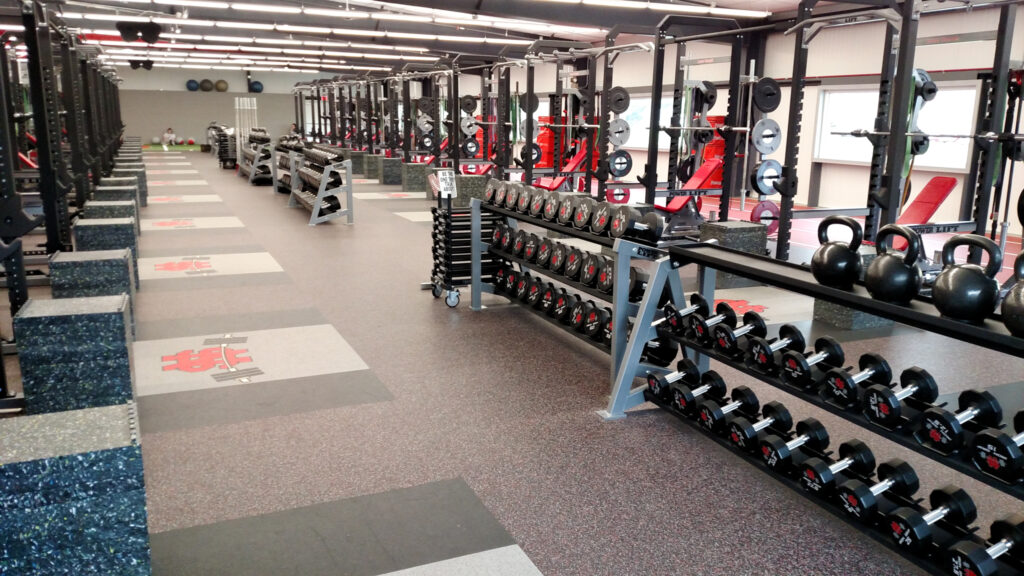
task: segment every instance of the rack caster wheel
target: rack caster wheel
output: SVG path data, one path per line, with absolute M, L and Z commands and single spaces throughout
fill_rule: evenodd
M 458 291 L 449 291 L 446 296 L 445 301 L 446 305 L 450 308 L 455 308 L 459 303 L 459 298 L 460 296 Z
M 443 292 L 443 290 L 441 286 L 436 284 L 431 287 L 431 292 L 434 298 L 440 298 Z

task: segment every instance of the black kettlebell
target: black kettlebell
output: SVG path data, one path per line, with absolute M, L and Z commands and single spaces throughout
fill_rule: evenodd
M 942 252 L 943 269 L 936 279 L 932 292 L 933 301 L 936 307 L 943 315 L 953 319 L 975 323 L 981 323 L 993 312 L 998 302 L 1000 288 L 995 276 L 1002 267 L 1003 253 L 995 242 L 983 236 L 968 234 L 956 235 L 944 245 Z M 964 245 L 983 249 L 988 253 L 989 259 L 985 268 L 975 264 L 956 264 L 954 257 L 955 248 Z
M 917 295 L 922 284 L 922 273 L 917 264 L 921 248 L 921 237 L 913 230 L 905 226 L 891 224 L 881 227 L 876 237 L 876 258 L 870 263 L 865 278 L 865 286 L 874 299 L 897 304 L 907 304 Z M 894 252 L 890 253 L 884 241 L 890 236 L 898 236 L 904 238 L 908 245 L 904 255 Z
M 818 282 L 823 285 L 846 290 L 852 288 L 853 283 L 859 279 L 863 268 L 861 256 L 858 251 L 863 239 L 863 232 L 859 223 L 849 216 L 833 215 L 823 219 L 818 228 L 818 238 L 821 245 L 815 252 L 812 258 L 810 266 L 813 275 Z M 827 232 L 829 227 L 834 224 L 838 224 L 851 228 L 853 236 L 849 244 L 838 241 L 829 241 Z
M 1016 259 L 1014 269 L 1017 282 L 1008 292 L 1005 297 L 1002 306 L 1003 321 L 1008 330 L 1015 336 L 1024 337 L 1024 252 L 1021 252 Z

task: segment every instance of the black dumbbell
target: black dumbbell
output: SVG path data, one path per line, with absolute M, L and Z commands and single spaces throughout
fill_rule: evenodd
M 648 373 L 646 377 L 649 389 L 655 396 L 660 397 L 667 394 L 673 383 L 681 381 L 691 386 L 699 382 L 701 374 L 699 368 L 692 360 L 684 358 L 677 363 L 675 371 L 667 374 L 662 374 Z
M 610 260 L 602 255 L 590 253 L 585 255 L 582 263 L 580 277 L 580 282 L 586 286 L 592 287 L 596 286 L 598 274 L 605 265 Z
M 654 242 L 660 239 L 664 226 L 664 220 L 652 209 L 643 212 L 632 206 L 620 206 L 614 212 L 608 228 L 610 235 L 615 238 L 619 238 L 628 234 Z
M 759 400 L 752 390 L 745 386 L 740 386 L 733 389 L 730 395 L 732 401 L 723 405 L 721 400 L 706 400 L 700 403 L 698 421 L 706 429 L 713 432 L 722 432 L 725 428 L 725 418 L 734 411 L 752 418 L 756 416 L 759 408 Z
M 989 428 L 975 435 L 970 445 L 970 456 L 973 463 L 978 469 L 1004 481 L 1010 483 L 1017 483 L 1024 475 L 1024 452 L 1021 448 L 1024 443 L 1024 410 L 1017 412 L 1013 420 L 1014 429 L 1017 434 L 1011 437 L 1007 432 L 993 428 Z
M 563 274 L 566 260 L 569 250 L 568 246 L 559 242 L 553 242 L 553 245 L 551 249 L 551 254 L 548 261 L 548 268 L 555 274 Z
M 838 487 L 837 494 L 841 505 L 848 514 L 870 524 L 875 518 L 875 513 L 878 509 L 878 496 L 889 491 L 907 497 L 911 496 L 919 488 L 919 481 L 915 470 L 903 460 L 893 459 L 879 465 L 877 474 L 879 482 L 871 486 L 857 479 L 847 480 Z
M 598 202 L 595 208 L 591 220 L 590 226 L 593 233 L 600 235 L 604 235 L 610 224 L 612 216 L 615 206 L 608 202 Z
M 663 308 L 665 316 L 665 323 L 674 334 L 681 335 L 685 332 L 686 326 L 686 318 L 696 314 L 703 316 L 708 316 L 710 309 L 706 299 L 699 294 L 692 293 L 689 300 L 691 306 L 678 310 L 671 304 L 666 304 Z
M 501 249 L 507 252 L 511 251 L 516 234 L 516 230 L 510 226 L 506 226 L 503 231 L 501 239 Z
M 960 541 L 951 546 L 948 553 L 950 573 L 956 576 L 995 576 L 1000 573 L 996 559 L 1008 553 L 1021 557 L 1021 550 L 1024 546 L 1024 515 L 1013 514 L 993 523 L 990 528 L 989 546 L 970 540 Z
M 909 549 L 916 554 L 922 554 L 928 552 L 933 539 L 932 525 L 944 519 L 949 523 L 966 529 L 977 519 L 977 508 L 972 498 L 961 488 L 950 485 L 931 491 L 929 499 L 932 511 L 925 513 L 910 507 L 899 507 L 888 515 L 888 528 L 891 537 L 898 546 Z
M 716 350 L 730 357 L 735 357 L 744 352 L 739 347 L 739 338 L 749 334 L 748 338 L 755 337 L 764 337 L 767 333 L 767 327 L 762 317 L 757 312 L 749 311 L 743 315 L 744 326 L 734 328 L 724 323 L 713 326 L 713 336 Z
M 779 329 L 779 338 L 770 342 L 763 337 L 754 337 L 749 339 L 748 356 L 753 367 L 766 374 L 772 374 L 777 370 L 778 364 L 775 353 L 785 350 L 803 350 L 806 346 L 805 337 L 795 325 L 785 324 Z
M 823 496 L 831 495 L 835 490 L 837 482 L 836 475 L 848 469 L 862 476 L 869 476 L 875 468 L 875 457 L 869 447 L 860 440 L 853 439 L 842 443 L 839 447 L 839 459 L 831 464 L 819 457 L 812 457 L 805 460 L 802 466 L 801 484 L 805 490 Z
M 500 247 L 502 237 L 507 225 L 501 224 L 497 224 L 492 232 L 491 245 L 496 248 Z
M 563 273 L 565 277 L 574 280 L 578 280 L 583 266 L 584 253 L 579 249 L 574 247 L 570 247 L 566 255 Z
M 796 424 L 796 436 L 789 440 L 774 434 L 767 435 L 760 443 L 760 449 L 763 462 L 766 466 L 774 471 L 786 474 L 792 471 L 798 463 L 797 458 L 802 452 L 801 448 L 806 445 L 820 452 L 828 447 L 830 438 L 826 428 L 817 420 L 813 418 L 806 418 Z
M 541 297 L 545 288 L 545 283 L 540 276 L 533 276 L 527 288 L 527 293 L 525 298 L 525 302 L 532 307 L 537 308 Z
M 526 297 L 528 294 L 528 290 L 531 279 L 531 275 L 528 271 L 520 274 L 514 287 L 513 295 L 521 301 L 525 301 Z
M 820 364 L 824 367 L 833 368 L 841 368 L 845 360 L 845 355 L 838 341 L 828 336 L 818 338 L 815 342 L 814 353 L 809 355 L 796 350 L 788 350 L 782 354 L 780 375 L 785 383 L 806 390 L 810 390 L 818 386 L 819 382 L 814 379 L 811 367 Z
M 578 332 L 584 332 L 585 328 L 586 320 L 590 313 L 596 311 L 596 304 L 591 300 L 583 301 L 581 300 L 575 304 L 570 312 L 569 323 L 572 328 Z
M 542 240 L 536 235 L 531 233 L 527 237 L 526 243 L 525 243 L 522 256 L 527 262 L 531 262 L 535 261 L 537 254 L 537 250 Z
M 743 416 L 737 416 L 730 421 L 728 426 L 729 430 L 727 437 L 734 446 L 740 449 L 752 452 L 756 450 L 763 435 L 763 431 L 768 428 L 784 433 L 789 431 L 793 424 L 791 415 L 784 405 L 774 400 L 763 405 L 761 412 L 761 419 L 755 422 Z
M 603 328 L 606 322 L 611 318 L 612 311 L 609 307 L 599 308 L 595 307 L 593 310 L 589 311 L 584 326 L 584 333 L 588 336 L 597 341 L 603 340 Z
M 1002 421 L 1002 409 L 997 399 L 989 391 L 968 390 L 961 393 L 958 399 L 959 411 L 955 414 L 945 409 L 937 407 L 927 409 L 923 414 L 914 435 L 915 439 L 923 445 L 943 454 L 952 454 L 964 446 L 965 438 L 963 424 L 973 421 L 988 427 L 996 427 Z
M 569 321 L 569 316 L 573 307 L 581 300 L 576 294 L 568 293 L 563 291 L 558 294 L 555 300 L 552 310 L 552 316 L 558 320 L 565 322 Z
M 901 386 L 900 390 L 894 390 L 888 386 L 877 384 L 870 386 L 866 391 L 862 405 L 864 415 L 873 422 L 887 428 L 893 428 L 902 424 L 903 405 L 902 401 L 909 397 L 913 397 L 920 401 L 930 403 L 935 401 L 938 395 L 938 387 L 933 377 L 924 369 L 917 367 L 911 367 L 902 372 L 900 378 Z
M 859 360 L 860 372 L 852 373 L 848 370 L 836 368 L 826 372 L 824 393 L 832 402 L 846 409 L 851 409 L 859 404 L 861 395 L 859 384 L 866 381 L 876 384 L 889 385 L 892 380 L 892 371 L 887 361 L 878 354 L 868 353 L 861 356 Z
M 564 289 L 555 288 L 553 284 L 548 283 L 545 288 L 542 294 L 538 305 L 538 309 L 543 312 L 550 315 L 560 290 L 564 293 Z
M 690 334 L 694 341 L 700 345 L 706 347 L 711 343 L 713 336 L 712 328 L 720 324 L 725 324 L 732 327 L 736 325 L 737 318 L 735 313 L 731 306 L 725 302 L 719 302 L 716 306 L 714 316 L 707 317 L 701 314 L 690 314 L 687 318 L 687 322 Z
M 503 266 L 497 269 L 494 274 L 494 278 L 493 283 L 496 290 L 500 291 L 504 289 L 505 275 L 507 271 L 507 267 Z
M 536 261 L 537 265 L 543 268 L 548 268 L 554 244 L 550 239 L 545 237 L 541 241 L 537 249 L 536 256 Z
M 700 375 L 700 385 L 692 388 L 687 385 L 687 381 L 677 381 L 671 385 L 672 397 L 672 406 L 680 412 L 689 415 L 696 411 L 698 398 L 705 397 L 722 399 L 726 392 L 726 385 L 723 378 L 714 370 L 709 370 Z
M 574 214 L 572 224 L 574 228 L 582 230 L 587 228 L 590 223 L 591 217 L 596 206 L 597 202 L 592 198 L 588 196 L 580 196 L 574 200 Z
M 519 229 L 515 234 L 512 249 L 513 254 L 521 257 L 525 249 L 526 243 L 530 235 L 524 230 Z
M 513 267 L 506 271 L 505 278 L 504 291 L 510 294 L 514 294 L 519 279 L 521 274 Z
M 570 226 L 574 217 L 575 204 L 574 199 L 576 195 L 574 194 L 565 194 L 560 196 L 556 219 L 558 223 L 564 226 Z

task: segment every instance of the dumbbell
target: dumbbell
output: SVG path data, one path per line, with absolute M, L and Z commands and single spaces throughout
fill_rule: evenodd
M 753 367 L 765 374 L 772 374 L 777 370 L 778 364 L 776 357 L 777 352 L 787 350 L 804 350 L 806 343 L 805 338 L 798 328 L 791 324 L 785 324 L 780 327 L 778 338 L 770 342 L 763 337 L 753 337 L 748 339 L 748 356 Z
M 722 432 L 725 428 L 725 418 L 734 411 L 751 417 L 755 417 L 759 408 L 759 400 L 751 389 L 745 386 L 738 386 L 732 390 L 730 397 L 732 401 L 723 405 L 720 400 L 705 400 L 700 403 L 698 420 L 705 429 L 712 432 Z
M 507 266 L 501 266 L 494 272 L 493 282 L 495 289 L 499 291 L 504 289 L 505 275 L 507 271 Z
M 692 415 L 697 406 L 696 402 L 699 398 L 704 397 L 722 399 L 726 392 L 726 385 L 723 378 L 714 370 L 709 370 L 700 375 L 700 385 L 694 388 L 689 387 L 685 380 L 676 382 L 671 385 L 672 397 L 672 406 L 681 413 Z
M 496 248 L 499 248 L 501 244 L 501 239 L 504 232 L 507 226 L 503 224 L 497 224 L 494 228 L 492 232 L 491 245 Z
M 574 213 L 572 221 L 573 227 L 580 230 L 586 229 L 590 223 L 591 217 L 597 203 L 593 198 L 584 195 L 577 197 L 574 201 Z
M 894 390 L 888 386 L 879 384 L 872 385 L 866 391 L 862 405 L 864 415 L 873 422 L 887 428 L 893 428 L 902 425 L 903 400 L 912 397 L 923 402 L 930 403 L 934 402 L 938 395 L 938 387 L 933 377 L 924 369 L 917 367 L 911 367 L 902 372 L 900 378 L 901 386 L 900 390 Z
M 536 264 L 543 268 L 548 268 L 554 244 L 550 239 L 545 237 L 541 240 L 536 252 Z
M 510 226 L 506 226 L 503 231 L 501 242 L 501 250 L 508 252 L 510 252 L 516 235 L 516 230 Z
M 999 567 L 995 560 L 1008 553 L 1021 557 L 1020 551 L 1024 546 L 1024 515 L 1013 514 L 993 523 L 990 528 L 990 545 L 981 544 L 972 540 L 960 541 L 951 546 L 948 553 L 950 573 L 956 576 L 996 576 L 999 572 Z
M 710 311 L 709 306 L 705 298 L 699 294 L 692 293 L 689 300 L 691 306 L 678 310 L 670 304 L 666 304 L 663 308 L 665 315 L 665 322 L 671 332 L 677 335 L 682 335 L 686 327 L 686 318 L 695 314 L 703 316 L 707 316 Z
M 524 185 L 519 183 L 513 183 L 506 187 L 507 189 L 505 197 L 504 207 L 510 210 L 515 210 L 518 199 L 521 193 L 524 189 Z
M 1024 471 L 1024 453 L 1021 448 L 1024 443 L 1024 410 L 1017 412 L 1013 420 L 1014 428 L 1017 434 L 1011 437 L 1008 433 L 991 427 L 975 435 L 971 443 L 970 452 L 971 460 L 978 469 L 1009 483 L 1015 483 L 1021 479 Z
M 586 320 L 590 313 L 596 311 L 596 306 L 593 300 L 580 301 L 575 304 L 570 312 L 569 321 L 570 326 L 577 332 L 584 332 Z
M 580 276 L 580 280 L 583 285 L 592 287 L 596 286 L 598 274 L 603 267 L 610 260 L 599 254 L 588 253 L 584 258 L 581 268 Z
M 516 286 L 520 277 L 520 272 L 513 267 L 510 267 L 506 272 L 505 277 L 504 292 L 511 294 L 515 293 Z
M 964 446 L 965 438 L 963 424 L 974 421 L 983 426 L 992 427 L 998 426 L 1002 419 L 1002 409 L 997 399 L 989 391 L 968 390 L 961 393 L 958 398 L 959 411 L 955 414 L 943 408 L 935 407 L 927 409 L 923 414 L 914 435 L 915 439 L 921 444 L 938 452 L 946 455 L 954 453 Z
M 690 334 L 693 340 L 701 346 L 706 347 L 710 344 L 713 337 L 712 328 L 723 323 L 731 327 L 735 327 L 737 318 L 735 312 L 729 304 L 725 302 L 719 302 L 716 306 L 714 316 L 707 317 L 701 314 L 690 314 L 687 318 L 687 322 Z
M 610 224 L 612 216 L 615 206 L 608 202 L 599 202 L 595 207 L 591 219 L 590 226 L 593 233 L 600 235 L 604 235 Z
M 568 250 L 565 260 L 565 264 L 563 273 L 566 278 L 573 280 L 578 280 L 582 270 L 584 254 L 582 250 L 571 246 Z
M 513 292 L 514 297 L 521 301 L 525 301 L 527 296 L 530 283 L 532 279 L 530 272 L 521 273 L 518 278 L 514 287 Z
M 628 234 L 640 237 L 652 242 L 656 242 L 660 239 L 664 226 L 664 221 L 650 206 L 644 213 L 632 206 L 620 206 L 615 210 L 609 225 L 609 234 L 615 238 L 620 238 Z
M 919 488 L 919 481 L 915 470 L 903 460 L 893 459 L 879 465 L 877 474 L 879 481 L 871 487 L 857 479 L 847 480 L 838 487 L 837 494 L 841 505 L 847 514 L 869 523 L 874 520 L 874 514 L 878 508 L 878 496 L 890 491 L 895 494 L 907 497 L 911 496 Z
M 570 248 L 565 244 L 558 242 L 553 242 L 551 253 L 548 264 L 548 268 L 555 274 L 563 274 L 566 259 Z
M 756 450 L 763 435 L 763 431 L 768 428 L 782 432 L 788 432 L 793 425 L 791 415 L 784 405 L 775 401 L 767 402 L 762 408 L 760 420 L 754 422 L 743 416 L 737 416 L 730 421 L 728 427 L 729 431 L 727 437 L 736 448 L 752 452 Z
M 680 381 L 691 385 L 699 382 L 701 375 L 699 368 L 692 360 L 684 358 L 677 363 L 675 371 L 667 374 L 648 373 L 646 377 L 649 389 L 654 396 L 659 397 L 665 396 L 674 383 Z
M 564 322 L 569 319 L 569 315 L 572 309 L 580 300 L 578 296 L 574 294 L 568 293 L 563 290 L 558 294 L 552 307 L 552 316 L 556 319 Z
M 888 529 L 893 540 L 898 546 L 912 550 L 916 555 L 928 552 L 933 539 L 932 525 L 944 519 L 949 523 L 966 529 L 977 519 L 977 508 L 972 498 L 961 488 L 950 485 L 931 491 L 929 498 L 931 511 L 925 513 L 910 507 L 899 507 L 888 515 Z
M 875 457 L 869 447 L 860 440 L 854 439 L 842 443 L 839 447 L 839 459 L 831 464 L 819 457 L 810 457 L 802 464 L 801 484 L 806 491 L 822 495 L 830 495 L 835 491 L 837 479 L 836 475 L 848 469 L 862 476 L 868 476 L 873 472 L 875 465 Z
M 739 338 L 749 334 L 748 338 L 753 337 L 764 337 L 767 333 L 767 327 L 762 317 L 757 312 L 749 311 L 743 315 L 744 326 L 734 328 L 724 323 L 713 326 L 713 336 L 716 350 L 730 357 L 735 357 L 743 352 L 739 347 Z
M 774 434 L 767 435 L 760 443 L 760 449 L 763 462 L 771 470 L 782 473 L 788 473 L 794 469 L 797 464 L 796 458 L 800 452 L 800 448 L 806 445 L 820 452 L 827 448 L 830 440 L 827 430 L 819 421 L 813 418 L 807 418 L 797 423 L 796 428 L 796 436 L 789 440 Z
M 551 293 L 553 294 L 554 288 L 553 284 L 549 282 L 544 282 L 539 276 L 535 278 L 535 285 L 531 286 L 529 294 L 527 298 L 527 303 L 536 309 L 543 310 L 543 299 L 545 295 Z
M 523 186 L 518 197 L 515 208 L 517 212 L 525 214 L 529 212 L 535 188 L 528 186 Z
M 783 381 L 788 384 L 806 390 L 811 390 L 818 385 L 813 376 L 811 367 L 820 364 L 824 367 L 837 368 L 841 367 L 845 361 L 845 355 L 838 341 L 828 336 L 822 336 L 815 341 L 814 354 L 808 355 L 797 350 L 788 350 L 782 354 L 780 374 Z
M 535 217 L 541 217 L 545 206 L 547 196 L 546 191 L 533 188 L 531 195 L 531 199 L 528 211 L 529 215 Z
M 537 255 L 537 251 L 541 241 L 537 235 L 530 233 L 527 237 L 524 247 L 522 257 L 528 262 L 534 262 Z
M 541 214 L 543 219 L 548 221 L 552 221 L 556 220 L 560 206 L 561 198 L 557 192 L 552 191 L 544 194 L 544 207 Z
M 609 307 L 599 308 L 595 307 L 593 310 L 589 311 L 583 329 L 584 333 L 595 341 L 603 341 L 603 328 L 605 324 L 612 316 L 612 311 Z
M 560 196 L 560 200 L 558 205 L 558 209 L 556 219 L 558 223 L 564 226 L 570 226 L 573 220 L 575 207 L 575 198 L 579 195 L 575 194 L 565 194 Z
M 564 292 L 564 289 L 555 288 L 552 283 L 548 283 L 545 288 L 542 294 L 538 305 L 538 309 L 546 314 L 550 315 L 556 300 L 559 294 L 559 291 Z
M 850 409 L 858 405 L 861 396 L 859 383 L 870 382 L 875 384 L 888 385 L 892 380 L 892 371 L 887 361 L 878 354 L 868 353 L 861 356 L 858 363 L 860 371 L 856 373 L 852 373 L 848 370 L 837 368 L 829 370 L 826 374 L 824 392 L 827 397 L 836 404 L 846 409 Z
M 522 256 L 529 234 L 524 230 L 520 229 L 515 234 L 512 249 L 513 254 L 517 256 Z

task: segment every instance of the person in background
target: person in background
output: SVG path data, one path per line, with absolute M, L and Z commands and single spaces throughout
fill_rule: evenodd
M 175 135 L 173 129 L 169 127 L 163 135 L 162 140 L 162 145 L 164 150 L 167 151 L 169 143 L 171 145 L 175 144 L 177 140 Z
M 290 128 L 290 135 L 295 135 L 295 136 L 299 135 L 298 129 L 296 123 L 291 123 Z

